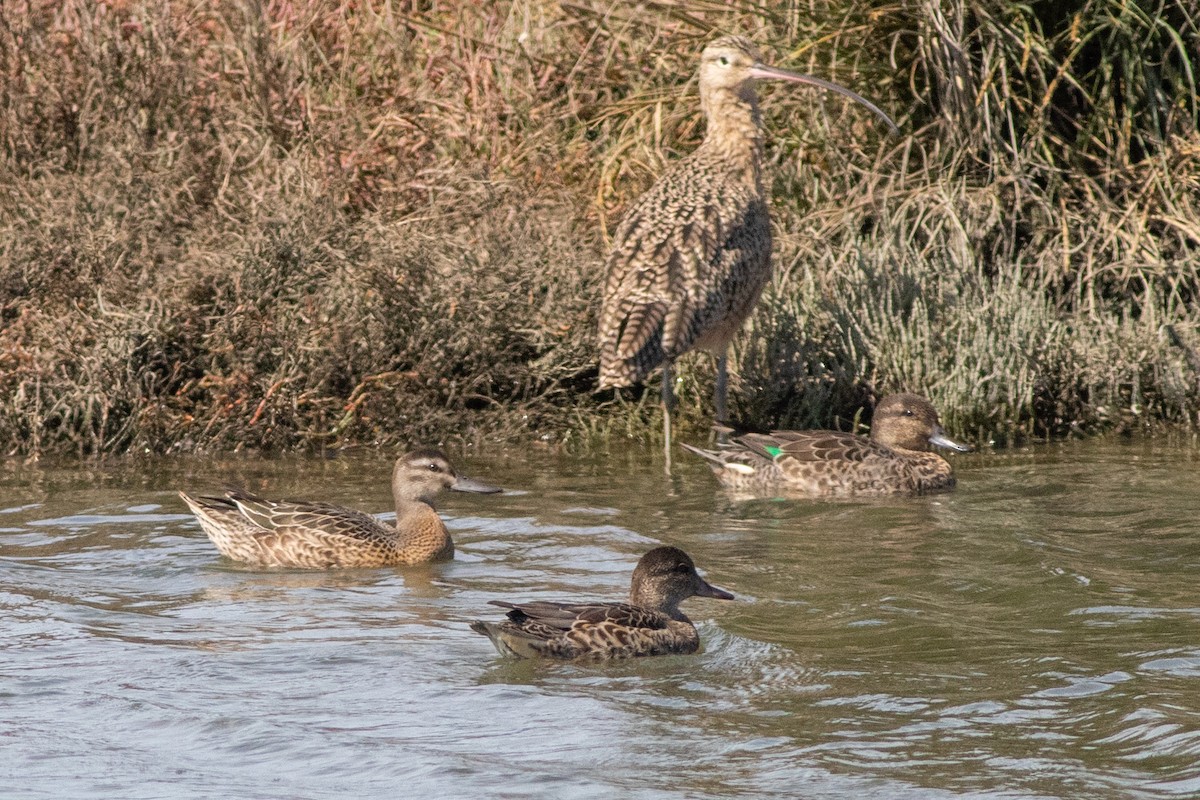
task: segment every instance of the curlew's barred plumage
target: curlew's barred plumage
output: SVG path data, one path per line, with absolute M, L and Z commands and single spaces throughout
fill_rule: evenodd
M 369 514 L 323 502 L 268 500 L 240 490 L 227 491 L 223 497 L 195 497 L 179 492 L 217 549 L 228 558 L 257 566 L 315 568 L 352 567 L 373 567 L 449 559 L 455 550 L 449 533 L 432 504 L 432 498 L 443 489 L 482 493 L 500 492 L 499 488 L 458 476 L 441 450 L 423 448 L 402 456 L 395 464 L 392 485 L 396 511 L 396 526 L 388 526 Z
M 718 357 L 718 377 L 713 397 L 718 421 L 726 419 L 727 347 L 750 313 L 770 277 L 771 230 L 761 170 L 763 137 L 754 80 L 777 79 L 816 85 L 842 93 L 869 107 L 895 128 L 884 112 L 853 92 L 823 80 L 766 66 L 755 47 L 746 39 L 728 35 L 711 42 L 700 55 L 699 90 L 707 127 L 704 141 L 695 152 L 673 165 L 630 209 L 617 230 L 607 262 L 607 278 L 599 325 L 600 387 L 621 387 L 643 382 L 658 365 L 664 366 L 662 390 L 668 471 L 670 467 L 671 364 L 678 356 L 698 348 Z

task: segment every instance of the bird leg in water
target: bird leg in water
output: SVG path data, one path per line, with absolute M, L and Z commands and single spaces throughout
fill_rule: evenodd
M 673 388 L 672 360 L 666 360 L 663 365 L 661 394 L 664 419 L 664 437 L 665 471 L 667 475 L 671 475 L 671 417 L 675 404 Z
M 727 362 L 727 352 L 717 359 L 717 373 L 714 391 L 714 404 L 716 421 L 720 426 L 728 423 L 727 412 L 727 389 L 728 385 Z

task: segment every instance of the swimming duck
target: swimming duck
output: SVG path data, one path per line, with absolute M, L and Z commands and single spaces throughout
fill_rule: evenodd
M 972 448 L 948 438 L 939 422 L 936 410 L 925 397 L 905 392 L 884 397 L 875 408 L 869 439 L 842 432 L 818 430 L 802 431 L 776 431 L 769 434 L 744 434 L 713 452 L 683 444 L 686 449 L 706 459 L 720 482 L 728 488 L 755 493 L 793 493 L 816 497 L 860 495 L 921 494 L 952 489 L 956 482 L 948 462 L 930 449 L 932 445 L 966 453 Z
M 511 609 L 502 623 L 474 622 L 469 625 L 473 631 L 488 636 L 501 654 L 525 658 L 545 657 L 569 660 L 585 658 L 603 659 L 653 655 L 694 653 L 699 647 L 699 636 L 693 624 L 679 609 L 679 604 L 689 597 L 700 596 L 732 600 L 733 595 L 709 584 L 698 574 L 691 558 L 678 548 L 663 545 L 643 555 L 634 570 L 628 602 L 589 602 L 581 603 L 535 602 L 519 604 L 491 600 L 492 605 Z
M 417 449 L 397 459 L 391 480 L 396 510 L 395 526 L 388 526 L 369 514 L 323 502 L 269 500 L 241 490 L 229 490 L 221 497 L 195 497 L 179 492 L 219 551 L 228 558 L 258 566 L 316 568 L 406 565 L 453 558 L 454 546 L 449 533 L 430 501 L 442 489 L 480 493 L 495 493 L 503 490 L 456 474 L 444 453 L 436 449 Z

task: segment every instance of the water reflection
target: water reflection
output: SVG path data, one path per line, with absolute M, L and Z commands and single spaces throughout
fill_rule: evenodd
M 937 497 L 838 502 L 742 500 L 718 492 L 705 466 L 683 464 L 669 481 L 637 451 L 592 459 L 501 453 L 465 459 L 464 471 L 523 490 L 494 498 L 446 497 L 442 508 L 459 550 L 451 563 L 414 568 L 323 572 L 250 570 L 220 559 L 175 496 L 176 487 L 237 483 L 276 495 L 320 497 L 364 510 L 388 510 L 387 459 L 369 455 L 323 460 L 180 459 L 95 465 L 5 465 L 0 471 L 0 633 L 6 660 L 3 768 L 29 796 L 186 796 L 272 797 L 414 793 L 467 796 L 794 797 L 802 786 L 805 797 L 1188 797 L 1200 792 L 1200 609 L 1194 591 L 1200 553 L 1193 544 L 1197 454 L 1189 444 L 1091 443 L 956 458 L 960 491 Z M 711 581 L 737 594 L 734 604 L 694 598 L 687 605 L 705 644 L 701 654 L 602 665 L 509 662 L 465 626 L 493 599 L 620 598 L 640 553 L 662 542 L 684 547 Z

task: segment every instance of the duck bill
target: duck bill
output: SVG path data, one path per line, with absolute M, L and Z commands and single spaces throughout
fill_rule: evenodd
M 458 476 L 455 483 L 449 487 L 453 491 L 476 493 L 500 493 L 504 489 L 462 476 Z
M 734 595 L 722 589 L 713 586 L 700 578 L 700 584 L 695 593 L 698 596 L 707 597 L 725 600 L 735 600 Z
M 971 446 L 957 442 L 951 439 L 944 432 L 940 425 L 935 427 L 933 434 L 929 438 L 930 444 L 959 452 L 971 452 L 973 448 Z
M 781 80 L 812 85 L 838 93 L 861 104 L 872 111 L 885 122 L 893 133 L 898 133 L 898 126 L 886 113 L 873 103 L 849 89 L 826 80 L 805 74 L 797 73 L 757 63 L 750 68 L 750 75 L 756 79 L 770 79 Z

